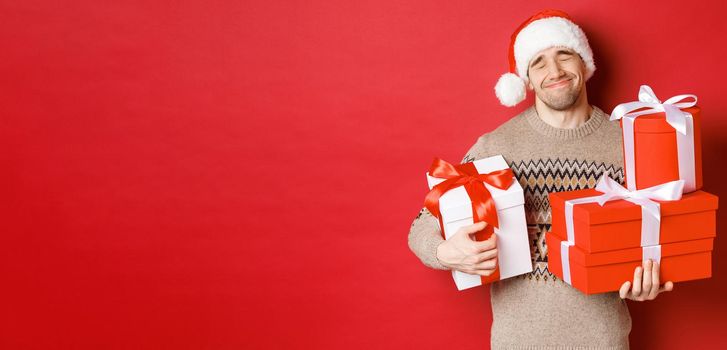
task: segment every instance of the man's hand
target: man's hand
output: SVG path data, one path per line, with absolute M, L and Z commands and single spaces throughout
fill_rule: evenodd
M 622 299 L 627 299 L 638 301 L 652 300 L 656 298 L 659 293 L 671 291 L 673 290 L 673 283 L 669 280 L 660 288 L 659 273 L 659 264 L 649 259 L 643 265 L 643 267 L 637 267 L 634 273 L 633 288 L 630 290 L 632 282 L 628 281 L 621 286 L 619 293 Z
M 485 276 L 490 276 L 495 270 L 497 263 L 496 235 L 493 233 L 491 237 L 484 241 L 479 242 L 474 239 L 474 234 L 486 227 L 486 222 L 479 222 L 472 225 L 462 227 L 449 239 L 441 243 L 437 248 L 437 259 L 445 266 L 451 269 L 456 270 L 470 274 L 475 274 Z

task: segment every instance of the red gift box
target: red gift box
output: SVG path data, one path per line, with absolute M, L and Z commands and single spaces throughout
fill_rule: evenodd
M 597 203 L 588 203 L 578 204 L 573 207 L 573 221 L 575 234 L 574 243 L 585 252 L 590 253 L 637 247 L 641 246 L 641 224 L 642 212 L 640 206 L 625 200 L 614 200 L 607 202 L 602 206 Z M 696 191 L 682 196 L 680 200 L 660 202 L 661 220 L 659 242 L 666 243 L 714 237 L 716 232 L 716 210 L 718 206 L 718 197 L 703 191 Z M 568 239 L 566 233 L 565 202 L 572 199 L 595 196 L 602 193 L 594 189 L 549 193 L 551 209 L 551 231 L 562 240 Z
M 696 95 L 681 95 L 673 97 L 662 103 L 656 97 L 650 87 L 643 85 L 639 93 L 639 101 L 620 104 L 611 112 L 611 120 L 621 119 L 623 131 L 624 166 L 627 188 L 633 190 L 643 189 L 668 182 L 681 179 L 685 180 L 685 193 L 700 189 L 702 185 L 700 110 L 696 105 Z
M 661 280 L 682 281 L 710 277 L 712 241 L 716 234 L 716 211 L 719 198 L 703 191 L 682 195 L 684 181 L 680 180 L 637 191 L 629 191 L 608 176 L 603 176 L 595 189 L 549 193 L 552 220 L 551 231 L 546 234 L 550 272 L 587 294 L 618 290 L 623 283 L 633 278 L 633 270 L 648 258 L 660 262 Z
M 577 246 L 569 246 L 569 257 L 570 285 L 586 294 L 594 294 L 619 290 L 622 284 L 627 281 L 632 281 L 635 268 L 642 265 L 642 251 L 640 247 L 588 254 Z M 660 276 L 661 283 L 668 281 L 677 282 L 707 278 L 711 278 L 711 258 L 713 246 L 713 238 L 668 243 L 661 246 Z M 564 280 L 561 250 L 561 244 L 562 240 L 556 232 L 547 232 L 546 237 L 546 242 L 548 249 L 548 268 L 550 272 Z

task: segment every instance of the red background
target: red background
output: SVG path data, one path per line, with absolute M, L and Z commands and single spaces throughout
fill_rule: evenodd
M 546 6 L 567 10 L 588 34 L 599 67 L 588 86 L 591 102 L 609 111 L 618 103 L 635 99 L 639 85 L 648 82 L 662 99 L 681 93 L 698 94 L 703 113 L 705 189 L 725 197 L 723 156 L 727 150 L 727 118 L 724 1 L 601 2 L 367 1 L 196 1 L 100 1 L 42 2 L 23 0 L 0 3 L 0 150 L 0 311 L 0 347 L 7 349 L 81 349 L 384 348 L 477 349 L 489 347 L 490 299 L 485 287 L 457 293 L 449 273 L 425 268 L 407 248 L 407 233 L 426 192 L 424 173 L 434 155 L 457 162 L 476 139 L 532 103 L 532 98 L 513 110 L 498 105 L 492 88 L 505 69 L 510 32 L 524 19 Z M 638 349 L 681 349 L 697 344 L 707 348 L 726 347 L 727 240 L 717 239 L 712 279 L 677 284 L 674 291 L 648 303 L 630 303 L 633 318 L 632 347 Z M 725 227 L 727 216 L 721 211 L 718 226 Z

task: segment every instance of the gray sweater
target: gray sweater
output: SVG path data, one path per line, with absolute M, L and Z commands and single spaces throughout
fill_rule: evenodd
M 464 156 L 463 163 L 499 154 L 503 155 L 513 170 L 525 193 L 525 206 L 534 272 L 492 283 L 490 287 L 493 322 L 491 330 L 491 349 L 628 349 L 628 338 L 631 328 L 631 320 L 626 303 L 616 292 L 586 296 L 549 272 L 545 233 L 550 229 L 551 215 L 547 193 L 594 187 L 601 174 L 607 173 L 618 182 L 623 183 L 621 130 L 617 122 L 608 122 L 608 115 L 595 106 L 587 122 L 575 129 L 561 129 L 548 125 L 539 118 L 536 109 L 532 106 L 493 131 L 482 135 Z M 408 238 L 410 248 L 425 265 L 434 269 L 445 270 L 436 257 L 436 248 L 443 241 L 437 220 L 426 209 L 422 209 L 412 224 Z

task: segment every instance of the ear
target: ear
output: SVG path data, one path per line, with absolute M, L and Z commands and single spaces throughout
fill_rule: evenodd
M 533 87 L 532 81 L 529 76 L 530 67 L 528 67 L 527 71 L 526 75 L 527 74 L 528 81 L 526 86 L 529 91 L 533 91 L 534 89 L 534 85 Z

